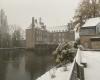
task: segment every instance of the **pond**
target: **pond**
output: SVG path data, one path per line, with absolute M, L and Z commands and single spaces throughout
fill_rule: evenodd
M 48 51 L 35 51 L 19 50 L 0 50 L 0 80 L 36 80 L 36 78 L 37 78 L 43 74 L 51 68 L 54 64 L 53 56 L 51 55 L 52 53 Z

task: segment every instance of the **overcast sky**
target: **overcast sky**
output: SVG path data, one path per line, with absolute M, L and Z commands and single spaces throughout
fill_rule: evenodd
M 80 1 L 81 0 L 0 0 L 0 10 L 1 8 L 4 9 L 5 12 L 8 18 L 8 23 L 11 24 L 15 24 L 19 25 L 24 28 L 28 27 L 31 23 L 31 19 L 33 16 L 37 18 L 40 17 L 44 18 L 43 19 L 43 20 L 48 27 L 63 25 L 68 23 L 74 14 L 75 10 L 77 7 Z

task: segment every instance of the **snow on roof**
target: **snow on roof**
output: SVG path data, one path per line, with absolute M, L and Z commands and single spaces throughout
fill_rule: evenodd
M 57 71 L 56 68 L 52 69 L 47 72 L 43 75 L 37 79 L 35 80 L 66 80 L 69 75 L 68 75 L 71 69 L 72 64 L 67 64 L 67 71 L 64 71 L 64 68 L 66 67 L 63 67 L 57 68 Z M 51 78 L 52 73 L 53 74 L 55 74 L 55 77 L 53 78 Z
M 85 80 L 100 80 L 100 72 L 99 74 L 100 70 L 100 51 L 81 51 L 82 55 L 82 58 L 84 56 L 86 58 L 87 68 L 84 68 Z
M 98 25 L 100 22 L 100 17 L 96 17 L 98 18 L 91 18 L 86 21 L 86 23 L 81 27 L 89 27 Z
M 49 31 L 64 31 L 68 30 L 67 27 L 67 25 L 63 25 L 63 27 L 61 24 L 61 26 L 49 27 L 48 28 Z
M 43 30 L 44 29 L 43 26 L 46 28 L 46 24 L 45 26 L 44 23 L 41 22 L 41 24 L 38 20 L 36 23 L 35 21 L 35 28 L 42 29 Z

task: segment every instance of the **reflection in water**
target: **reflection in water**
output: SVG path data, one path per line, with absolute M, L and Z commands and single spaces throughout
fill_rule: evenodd
M 49 53 L 45 51 L 36 52 L 32 51 L 18 50 L 12 50 L 8 51 L 8 50 L 3 51 L 5 50 L 0 50 L 0 80 L 34 80 L 38 77 L 40 76 L 47 71 L 49 67 L 53 64 L 52 61 L 53 63 L 53 59 L 50 54 L 51 53 Z M 41 53 L 39 52 L 43 52 Z

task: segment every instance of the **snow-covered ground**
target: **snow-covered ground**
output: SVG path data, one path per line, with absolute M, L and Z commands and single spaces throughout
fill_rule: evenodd
M 82 53 L 82 57 L 85 57 L 86 59 L 87 64 L 87 68 L 84 68 L 85 80 L 100 80 L 100 51 L 81 51 Z
M 85 80 L 100 80 L 100 73 L 99 75 L 100 69 L 100 51 L 82 51 L 79 49 L 78 48 L 77 55 L 75 58 L 76 62 L 80 65 L 82 65 L 79 63 L 87 63 L 87 67 L 85 69 L 84 67 L 84 72 Z M 67 64 L 67 71 L 64 71 L 65 67 L 55 68 L 55 67 L 47 72 L 43 75 L 37 79 L 35 80 L 69 80 L 69 78 L 71 74 L 73 66 L 73 64 Z M 53 74 L 53 79 L 52 77 Z
M 71 69 L 72 64 L 67 64 L 67 69 L 68 70 L 64 71 L 65 67 L 55 68 L 52 69 L 47 72 L 43 75 L 37 79 L 35 80 L 67 80 L 68 77 Z M 56 76 L 53 76 L 53 78 L 50 76 L 54 75 Z

